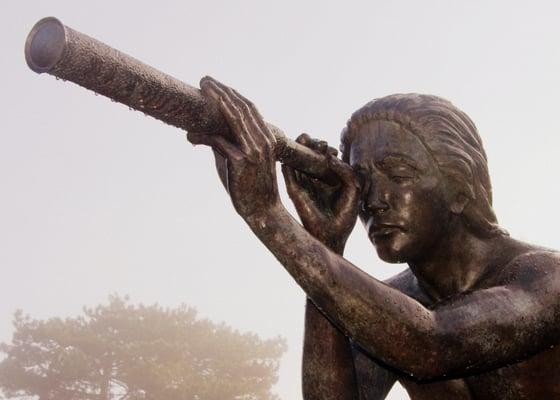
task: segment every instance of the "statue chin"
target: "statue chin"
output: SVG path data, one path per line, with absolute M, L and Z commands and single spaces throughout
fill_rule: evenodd
M 407 259 L 404 257 L 398 252 L 385 251 L 387 250 L 385 249 L 381 250 L 377 248 L 376 247 L 378 256 L 382 261 L 393 264 L 399 264 L 406 263 Z
M 380 243 L 374 241 L 373 243 L 377 253 L 378 257 L 385 262 L 397 264 L 406 263 L 408 258 L 402 248 L 394 245 L 397 243 Z
M 388 263 L 400 264 L 405 263 L 413 259 L 419 248 L 423 249 L 425 244 L 413 235 L 401 231 L 384 236 L 369 237 L 375 248 L 379 258 Z

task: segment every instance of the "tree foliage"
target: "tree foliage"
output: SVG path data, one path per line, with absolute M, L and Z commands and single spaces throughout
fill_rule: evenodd
M 11 344 L 1 343 L 0 349 L 6 356 L 0 364 L 0 387 L 8 399 L 37 396 L 39 400 L 187 400 L 270 400 L 278 398 L 270 391 L 276 381 L 280 357 L 286 349 L 285 341 L 281 337 L 263 341 L 256 334 L 238 332 L 224 324 L 217 324 L 205 319 L 196 319 L 196 310 L 183 305 L 174 309 L 157 306 L 132 305 L 127 297 L 111 296 L 108 305 L 100 305 L 94 308 L 84 308 L 84 315 L 75 318 L 39 320 L 33 319 L 19 311 L 15 313 L 14 323 L 15 331 Z

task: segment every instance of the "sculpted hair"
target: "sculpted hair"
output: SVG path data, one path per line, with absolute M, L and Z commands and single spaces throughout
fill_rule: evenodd
M 373 100 L 358 110 L 353 114 L 342 132 L 340 148 L 344 162 L 349 162 L 351 144 L 354 136 L 360 127 L 373 121 L 389 121 L 399 124 L 419 138 L 433 158 L 442 174 L 448 179 L 448 183 L 452 184 L 468 197 L 469 201 L 462 213 L 463 222 L 479 236 L 489 237 L 500 234 L 507 234 L 498 224 L 492 205 L 492 192 L 487 163 L 487 158 L 475 125 L 467 115 L 445 99 L 436 96 L 417 94 L 396 94 Z

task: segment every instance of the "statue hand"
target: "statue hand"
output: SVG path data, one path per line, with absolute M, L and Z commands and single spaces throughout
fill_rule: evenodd
M 307 231 L 335 251 L 342 253 L 345 243 L 355 224 L 358 213 L 359 191 L 357 179 L 353 170 L 349 165 L 338 159 L 336 149 L 329 147 L 326 142 L 312 139 L 306 134 L 302 134 L 295 141 L 327 156 L 329 160 L 329 165 L 334 174 L 340 178 L 337 185 L 333 186 L 309 176 L 286 165 L 282 165 L 282 170 L 285 180 L 288 193 L 294 204 L 302 222 Z
M 232 141 L 219 134 L 202 134 L 189 132 L 187 138 L 191 143 L 211 146 L 216 155 L 216 164 L 221 179 L 231 197 L 235 209 L 242 217 L 246 218 L 275 206 L 280 203 L 277 186 L 275 167 L 274 148 L 275 138 L 268 128 L 254 105 L 234 90 L 209 77 L 201 79 L 201 88 L 204 95 L 216 101 L 230 128 L 234 140 Z

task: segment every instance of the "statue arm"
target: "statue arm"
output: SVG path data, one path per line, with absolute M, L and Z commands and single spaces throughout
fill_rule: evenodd
M 311 301 L 307 298 L 306 311 L 302 379 L 303 391 L 303 399 L 308 400 L 341 400 L 348 399 L 371 400 L 384 400 L 397 379 L 395 374 L 379 364 L 360 350 L 357 345 L 352 345 L 349 339 L 324 316 Z
M 476 291 L 430 310 L 410 297 L 370 276 L 333 252 L 312 236 L 289 214 L 280 201 L 276 179 L 273 149 L 274 137 L 253 104 L 231 89 L 209 78 L 201 82 L 201 88 L 217 101 L 234 134 L 234 143 L 219 135 L 200 135 L 189 133 L 190 142 L 211 146 L 227 159 L 227 189 L 235 209 L 261 241 L 266 245 L 323 314 L 365 351 L 386 364 L 420 379 L 462 376 L 515 362 L 556 344 L 560 335 L 559 257 L 550 255 L 518 259 L 504 270 L 515 272 L 500 286 Z
M 303 399 L 308 400 L 384 400 L 396 380 L 396 376 L 385 367 L 383 367 L 361 351 L 357 346 L 353 345 L 348 337 L 341 331 L 307 298 L 306 303 L 304 341 L 302 367 L 302 383 Z
M 368 353 L 374 355 L 385 363 L 405 372 L 414 373 L 428 365 L 429 358 L 423 357 L 424 344 L 430 342 L 432 338 L 430 334 L 435 322 L 434 313 L 423 307 L 420 303 L 370 276 L 330 250 L 306 231 L 285 209 L 281 204 L 273 208 L 250 216 L 246 221 L 255 234 L 275 256 L 318 308 L 346 335 L 350 337 Z
M 358 393 L 351 347 L 348 338 L 331 323 L 317 308 L 309 298 L 306 302 L 304 342 L 302 365 L 302 391 L 304 400 L 358 400 Z
M 307 298 L 306 307 L 302 371 L 303 397 L 307 400 L 342 400 L 346 399 L 383 400 L 396 379 L 386 379 L 392 374 L 353 348 L 350 340 Z M 288 194 L 306 231 L 334 252 L 342 255 L 348 237 L 354 227 L 357 216 L 359 195 L 353 170 L 341 162 L 336 160 L 337 150 L 328 146 L 327 142 L 312 138 L 304 133 L 297 138 L 296 142 L 326 157 L 337 180 L 329 184 L 312 178 L 303 171 L 297 171 L 283 163 L 282 168 Z
M 274 208 L 246 219 L 252 230 L 271 251 L 312 300 L 333 323 L 368 353 L 374 355 L 384 363 L 419 379 L 429 379 L 447 376 L 460 376 L 514 362 L 556 343 L 560 330 L 560 297 L 556 285 L 560 278 L 549 275 L 545 282 L 538 282 L 542 289 L 529 291 L 520 285 L 508 285 L 473 292 L 455 301 L 440 305 L 431 311 L 410 297 L 370 276 L 330 250 L 311 236 L 280 205 Z M 541 297 L 548 292 L 544 303 Z
M 396 380 L 396 376 L 385 367 L 381 366 L 365 354 L 356 346 L 351 344 L 350 339 L 323 315 L 308 297 L 306 303 L 304 341 L 302 367 L 302 383 L 303 399 L 308 400 L 342 400 L 347 399 L 358 400 L 384 400 Z M 328 246 L 339 254 L 342 254 L 344 245 L 342 243 L 337 249 Z
M 352 346 L 355 370 L 356 372 L 356 379 L 358 383 L 359 395 L 359 400 L 384 400 L 397 380 L 396 374 L 385 366 L 380 365 L 379 363 L 361 350 L 358 345 L 354 344 Z

